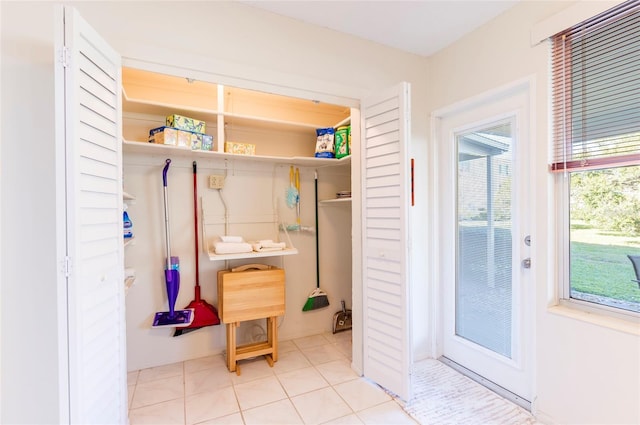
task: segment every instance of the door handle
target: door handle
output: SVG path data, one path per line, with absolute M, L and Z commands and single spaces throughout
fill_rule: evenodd
M 526 259 L 522 260 L 522 266 L 527 269 L 531 268 L 531 258 L 524 258 Z

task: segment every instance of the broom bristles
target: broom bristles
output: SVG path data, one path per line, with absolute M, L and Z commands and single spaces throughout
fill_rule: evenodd
M 305 304 L 302 309 L 302 311 L 307 311 L 314 310 L 330 306 L 327 294 L 320 290 L 314 290 L 307 300 Z

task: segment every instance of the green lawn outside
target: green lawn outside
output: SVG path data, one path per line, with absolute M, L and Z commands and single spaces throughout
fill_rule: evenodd
M 631 237 L 610 232 L 603 232 L 582 226 L 575 226 L 571 232 L 571 281 L 572 289 L 582 292 L 630 302 L 640 303 L 640 289 L 636 283 L 631 280 L 636 278 L 632 266 L 626 254 L 640 255 L 640 237 Z

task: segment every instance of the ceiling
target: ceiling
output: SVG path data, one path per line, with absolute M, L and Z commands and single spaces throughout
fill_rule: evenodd
M 373 0 L 363 1 L 312 1 L 308 0 L 286 1 L 260 0 L 262 1 L 242 1 L 242 3 L 280 15 L 345 33 L 422 56 L 429 56 L 499 15 L 516 4 L 520 0 L 438 0 L 384 1 Z

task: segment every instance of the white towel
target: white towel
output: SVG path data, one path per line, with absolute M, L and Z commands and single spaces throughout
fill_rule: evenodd
M 213 241 L 214 252 L 219 255 L 226 254 L 247 253 L 253 251 L 253 247 L 249 243 L 243 242 L 238 243 L 232 242 L 224 242 L 220 239 L 218 239 Z
M 244 242 L 244 240 L 242 236 L 220 236 L 221 241 L 227 243 L 240 243 Z
M 274 242 L 271 240 L 260 240 L 252 243 L 253 250 L 257 252 L 261 252 L 274 251 L 282 250 L 286 248 L 286 243 L 282 242 Z

